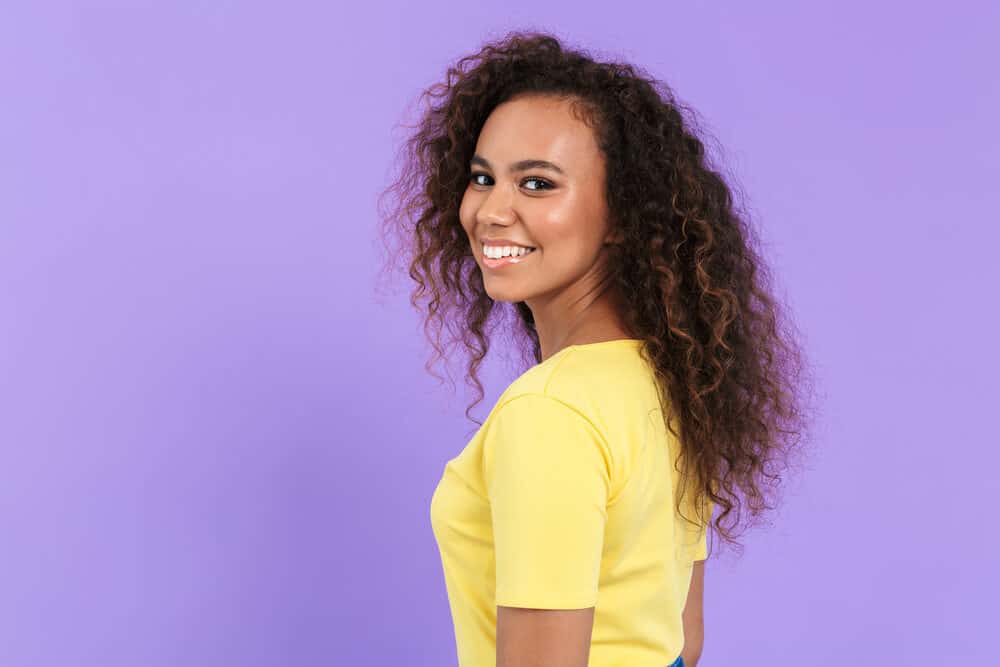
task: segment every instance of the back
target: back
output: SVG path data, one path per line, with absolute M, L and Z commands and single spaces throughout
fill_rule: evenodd
M 691 579 L 693 561 L 707 557 L 705 525 L 691 524 L 675 514 L 675 492 L 679 492 L 679 473 L 673 465 L 680 446 L 664 427 L 652 371 L 640 355 L 641 341 L 630 339 L 567 347 L 519 376 L 501 396 L 479 430 L 456 458 L 448 461 L 431 501 L 431 522 L 440 551 L 461 667 L 495 665 L 496 605 L 549 609 L 595 608 L 589 666 L 596 667 L 626 664 L 668 665 L 680 654 L 683 643 L 682 614 Z M 698 522 L 692 483 L 687 483 L 684 514 Z

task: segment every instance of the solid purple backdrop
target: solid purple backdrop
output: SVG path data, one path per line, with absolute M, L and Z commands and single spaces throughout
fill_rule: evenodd
M 455 665 L 454 636 L 427 504 L 444 466 L 476 428 L 462 413 L 472 394 L 452 394 L 423 371 L 429 350 L 403 291 L 380 301 L 374 296 L 376 194 L 387 184 L 405 107 L 453 61 L 510 28 L 548 28 L 602 56 L 631 60 L 665 81 L 701 113 L 748 197 L 784 294 L 804 331 L 825 399 L 811 469 L 791 486 L 772 528 L 748 533 L 742 560 L 727 555 L 708 563 L 704 665 L 890 665 L 996 663 L 997 536 L 992 510 L 996 463 L 997 296 L 998 12 L 996 3 L 667 3 L 583 5 L 566 1 L 545 3 L 383 3 L 7 2 L 0 23 L 0 662 L 7 666 Z M 480 420 L 513 374 L 491 356 Z

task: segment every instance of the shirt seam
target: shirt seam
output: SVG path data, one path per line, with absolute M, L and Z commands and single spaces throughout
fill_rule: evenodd
M 550 372 L 543 386 L 543 394 L 561 402 L 578 413 L 582 417 L 599 433 L 611 458 L 612 466 L 612 470 L 616 469 L 617 463 L 614 450 L 604 432 L 600 429 L 585 415 L 580 411 L 568 403 L 549 394 L 549 386 L 561 366 L 565 363 L 566 359 L 573 355 L 579 349 L 572 349 L 569 354 L 563 356 Z M 621 484 L 616 494 L 607 501 L 606 508 L 609 508 L 616 504 L 624 495 L 624 493 L 634 475 L 634 470 L 631 470 L 629 475 Z
M 510 397 L 496 408 L 498 413 L 510 403 L 524 397 L 535 396 L 546 398 L 559 404 L 581 417 L 598 434 L 611 460 L 611 471 L 615 469 L 616 462 L 614 452 L 606 435 L 587 415 L 574 405 L 562 399 L 547 392 L 548 382 L 547 380 L 542 392 L 532 391 L 522 392 Z M 631 473 L 628 478 L 622 482 L 617 493 L 607 501 L 605 506 L 609 508 L 616 504 L 620 499 L 632 476 Z M 485 456 L 482 463 L 484 479 L 485 477 Z

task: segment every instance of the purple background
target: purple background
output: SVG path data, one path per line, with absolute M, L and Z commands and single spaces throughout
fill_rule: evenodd
M 3 666 L 456 665 L 454 639 L 439 557 L 429 523 L 429 500 L 445 464 L 472 436 L 460 359 L 453 362 L 458 394 L 424 372 L 429 349 L 404 291 L 376 296 L 375 196 L 388 182 L 406 108 L 458 58 L 511 28 L 546 28 L 603 56 L 631 60 L 666 81 L 705 118 L 763 229 L 771 261 L 805 336 L 825 394 L 810 471 L 794 480 L 771 527 L 745 534 L 746 553 L 708 561 L 704 665 L 865 665 L 995 664 L 998 545 L 995 516 L 998 307 L 997 218 L 1000 12 L 995 3 L 645 3 L 435 3 L 21 2 L 0 10 L 0 662 Z M 492 355 L 479 420 L 515 374 Z

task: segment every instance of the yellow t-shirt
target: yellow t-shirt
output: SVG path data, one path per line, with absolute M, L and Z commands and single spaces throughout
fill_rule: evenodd
M 430 519 L 442 560 L 460 667 L 495 667 L 497 605 L 546 609 L 575 609 L 596 606 L 588 667 L 664 667 L 676 659 L 683 646 L 682 617 L 694 561 L 707 558 L 707 532 L 694 505 L 694 480 L 686 482 L 683 513 L 696 523 L 689 523 L 674 510 L 681 476 L 673 464 L 681 449 L 664 424 L 651 368 L 640 355 L 641 340 L 625 339 L 566 347 L 521 375 L 505 390 L 477 432 L 457 457 L 448 461 L 430 502 Z

